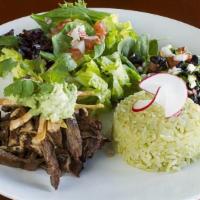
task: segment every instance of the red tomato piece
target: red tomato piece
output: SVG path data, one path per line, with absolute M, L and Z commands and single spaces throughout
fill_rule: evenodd
M 105 26 L 101 21 L 97 21 L 94 26 L 94 27 L 96 34 L 96 35 L 101 36 L 105 36 L 107 33 L 106 27 Z
M 71 50 L 70 48 L 70 53 L 72 54 L 72 58 L 75 60 L 78 60 L 83 56 L 80 50 L 76 48 L 72 48 Z

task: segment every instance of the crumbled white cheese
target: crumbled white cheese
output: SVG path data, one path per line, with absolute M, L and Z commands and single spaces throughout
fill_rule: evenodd
M 174 67 L 170 69 L 169 68 L 168 73 L 175 75 L 177 75 L 182 71 L 181 68 Z
M 161 55 L 164 57 L 169 57 L 174 56 L 174 55 L 171 50 L 172 49 L 172 45 L 168 45 L 163 47 L 162 47 L 160 51 Z
M 79 41 L 77 41 L 73 42 L 72 47 L 80 50 L 80 51 L 83 55 L 85 52 L 85 41 L 83 40 Z
M 174 61 L 186 61 L 188 58 L 188 54 L 177 54 L 179 55 L 175 55 L 173 58 Z
M 192 73 L 193 72 L 197 69 L 196 68 L 193 64 L 189 64 L 187 67 L 187 70 Z
M 47 17 L 44 18 L 46 19 L 44 19 L 47 25 L 50 25 L 52 23 L 52 19 Z
M 192 89 L 197 85 L 196 82 L 196 76 L 192 75 L 189 75 L 188 78 L 190 88 Z
M 142 67 L 138 67 L 137 70 L 138 72 L 142 72 L 143 70 L 143 68 Z
M 78 26 L 68 33 L 69 36 L 73 38 L 72 42 L 73 40 L 73 42 L 77 40 L 80 40 L 80 34 L 84 32 L 85 32 L 85 26 L 83 25 L 79 25 L 81 26 Z

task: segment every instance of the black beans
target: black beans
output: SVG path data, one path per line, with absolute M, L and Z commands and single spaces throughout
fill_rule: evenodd
M 19 51 L 23 56 L 24 58 L 33 59 L 37 58 L 39 56 L 40 50 L 46 51 L 48 52 L 52 52 L 52 44 L 50 39 L 46 37 L 46 36 L 42 30 L 40 29 L 34 29 L 32 30 L 24 30 L 23 33 L 19 34 L 19 36 L 18 36 L 20 40 Z
M 199 60 L 198 56 L 194 55 L 193 55 L 191 60 L 190 63 L 196 66 L 198 66 L 199 62 Z
M 176 66 L 177 68 L 181 68 L 182 70 L 182 72 L 188 73 L 188 69 L 187 68 L 188 64 L 182 61 L 180 61 Z
M 161 67 L 166 67 L 167 66 L 167 62 L 166 58 L 165 58 L 161 56 L 152 56 L 151 55 L 150 60 L 153 64 L 157 64 Z
M 129 57 L 130 62 L 135 65 L 142 65 L 144 61 L 144 59 L 140 56 L 134 53 L 134 54 Z

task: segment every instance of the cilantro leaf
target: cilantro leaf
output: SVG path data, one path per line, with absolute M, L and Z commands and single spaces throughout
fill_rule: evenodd
M 21 84 L 22 84 L 22 88 L 21 97 L 30 97 L 34 92 L 34 82 L 31 80 L 23 80 Z
M 9 74 L 12 70 L 12 69 L 16 67 L 17 63 L 18 62 L 16 62 L 9 58 L 10 59 L 6 59 L 0 62 L 0 77 L 4 77 Z
M 15 96 L 22 97 L 28 97 L 32 96 L 33 92 L 34 93 L 35 84 L 32 80 L 26 79 L 28 80 L 24 79 L 20 79 L 22 80 L 17 80 L 15 81 L 11 84 L 7 86 L 4 90 L 4 95 L 7 96 L 12 96 L 17 97 Z
M 4 89 L 4 95 L 7 96 L 19 96 L 21 94 L 22 90 L 22 85 L 21 80 L 16 80 L 16 81 L 9 85 Z
M 41 94 L 47 94 L 52 92 L 53 90 L 53 85 L 48 83 L 43 83 L 38 85 L 40 95 Z

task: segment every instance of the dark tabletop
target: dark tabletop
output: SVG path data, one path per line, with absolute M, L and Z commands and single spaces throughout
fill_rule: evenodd
M 160 0 L 105 0 L 86 0 L 89 7 L 106 7 L 121 8 L 125 9 L 142 11 L 160 15 L 165 16 L 176 19 L 200 28 L 200 16 L 199 12 L 200 6 L 200 0 L 168 0 L 164 1 Z M 0 25 L 11 20 L 17 18 L 28 15 L 32 13 L 36 13 L 49 10 L 56 7 L 59 2 L 64 2 L 61 0 L 0 0 Z M 0 196 L 0 200 L 9 200 L 1 196 Z M 9 187 L 14 187 L 13 185 Z

